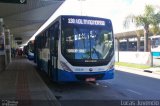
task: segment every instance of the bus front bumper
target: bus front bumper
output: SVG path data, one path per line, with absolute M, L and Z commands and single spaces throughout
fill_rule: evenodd
M 102 80 L 113 79 L 114 77 L 114 73 L 115 69 L 113 67 L 112 69 L 102 72 L 69 72 L 62 70 L 58 70 L 58 81 L 67 82 L 82 81 L 84 81 L 88 78 L 95 78 L 95 80 Z

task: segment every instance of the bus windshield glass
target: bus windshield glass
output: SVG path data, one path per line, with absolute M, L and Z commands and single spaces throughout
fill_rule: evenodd
M 62 30 L 62 52 L 70 59 L 76 59 L 89 60 L 106 59 L 107 56 L 111 50 L 110 51 L 111 47 L 113 50 L 113 35 L 112 30 L 108 30 L 105 28 L 89 27 L 75 26 L 73 27 L 67 27 L 63 29 Z

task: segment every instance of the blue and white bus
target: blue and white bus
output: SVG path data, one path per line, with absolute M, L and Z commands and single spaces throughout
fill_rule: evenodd
M 23 47 L 23 52 L 27 57 L 29 60 L 34 60 L 34 40 L 32 40 L 28 42 L 26 46 Z
M 156 58 L 160 58 L 160 35 L 158 35 L 150 37 L 151 41 L 151 48 L 152 56 Z
M 39 68 L 47 73 L 50 78 L 54 81 L 60 82 L 81 81 L 93 81 L 100 80 L 113 79 L 114 77 L 114 65 L 115 61 L 114 52 L 114 36 L 113 31 L 112 24 L 111 20 L 102 18 L 91 17 L 87 16 L 78 16 L 62 15 L 64 16 L 59 16 L 57 19 L 52 22 L 43 30 L 41 32 L 35 39 L 35 61 L 36 61 Z

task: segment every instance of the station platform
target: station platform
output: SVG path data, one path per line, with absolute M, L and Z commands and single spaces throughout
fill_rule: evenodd
M 18 57 L 12 60 L 12 61 L 5 70 L 0 72 L 0 106 L 60 106 L 60 104 L 56 99 L 54 95 L 47 86 L 41 78 L 37 72 L 35 67 L 37 66 L 32 62 L 34 61 L 30 61 L 24 57 Z

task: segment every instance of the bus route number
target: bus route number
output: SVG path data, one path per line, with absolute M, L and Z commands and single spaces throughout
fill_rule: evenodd
M 75 23 L 75 19 L 73 18 L 68 18 L 68 23 Z

